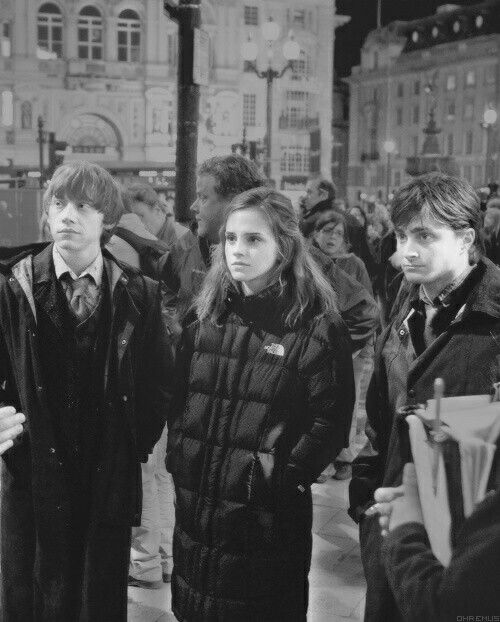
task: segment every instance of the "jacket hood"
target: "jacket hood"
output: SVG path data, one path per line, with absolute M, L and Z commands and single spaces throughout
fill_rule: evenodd
M 117 226 L 128 230 L 145 239 L 157 241 L 157 237 L 152 234 L 145 226 L 137 214 L 133 213 L 126 213 L 121 216 Z

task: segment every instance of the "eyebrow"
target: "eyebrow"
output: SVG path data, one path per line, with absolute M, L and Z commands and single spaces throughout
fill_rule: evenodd
M 423 226 L 416 226 L 405 230 L 406 229 L 396 228 L 395 231 L 398 234 L 403 234 L 407 231 L 411 233 L 423 233 L 421 232 L 429 233 L 433 233 L 433 229 L 429 227 Z

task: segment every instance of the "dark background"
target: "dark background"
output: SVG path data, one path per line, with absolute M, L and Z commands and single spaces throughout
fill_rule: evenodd
M 359 64 L 360 58 L 360 50 L 368 32 L 376 28 L 377 14 L 377 0 L 336 0 L 337 14 L 351 16 L 350 23 L 336 30 L 335 51 L 335 69 L 339 77 L 344 77 L 350 74 L 352 66 Z M 392 21 L 398 20 L 407 21 L 434 14 L 438 6 L 447 4 L 446 0 L 382 0 L 382 26 Z M 449 4 L 464 6 L 479 4 L 478 0 L 450 0 Z

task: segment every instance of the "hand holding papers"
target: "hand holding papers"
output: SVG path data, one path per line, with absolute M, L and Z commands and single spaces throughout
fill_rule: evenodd
M 459 464 L 456 471 L 461 479 L 461 487 L 464 517 L 468 517 L 480 501 L 484 498 L 496 448 L 495 444 L 500 434 L 500 402 L 492 402 L 489 395 L 439 398 L 440 436 L 438 446 L 446 442 L 453 443 L 458 447 Z M 443 457 L 442 451 L 437 452 L 435 443 L 437 400 L 430 400 L 426 407 L 407 417 L 411 447 L 417 475 L 418 487 L 425 524 L 433 552 L 443 565 L 448 565 L 451 556 L 450 533 L 452 521 L 448 491 L 450 487 Z M 433 429 L 433 439 L 429 440 L 429 428 Z

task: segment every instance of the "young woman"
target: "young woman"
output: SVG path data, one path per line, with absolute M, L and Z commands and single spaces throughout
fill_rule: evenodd
M 349 243 L 345 219 L 342 214 L 335 212 L 328 212 L 319 218 L 316 223 L 314 235 L 314 243 L 342 269 L 353 277 L 359 282 L 372 294 L 372 285 L 365 265 L 361 259 L 353 253 L 349 252 Z
M 232 201 L 221 230 L 221 242 L 196 304 L 196 319 L 184 329 L 178 353 L 178 387 L 169 427 L 167 466 L 173 475 L 176 492 L 176 523 L 173 548 L 172 607 L 178 620 L 298 621 L 306 621 L 311 544 L 312 505 L 310 487 L 331 458 L 333 445 L 337 454 L 346 443 L 353 406 L 353 377 L 349 337 L 337 312 L 333 292 L 307 250 L 290 200 L 268 187 L 243 192 Z

